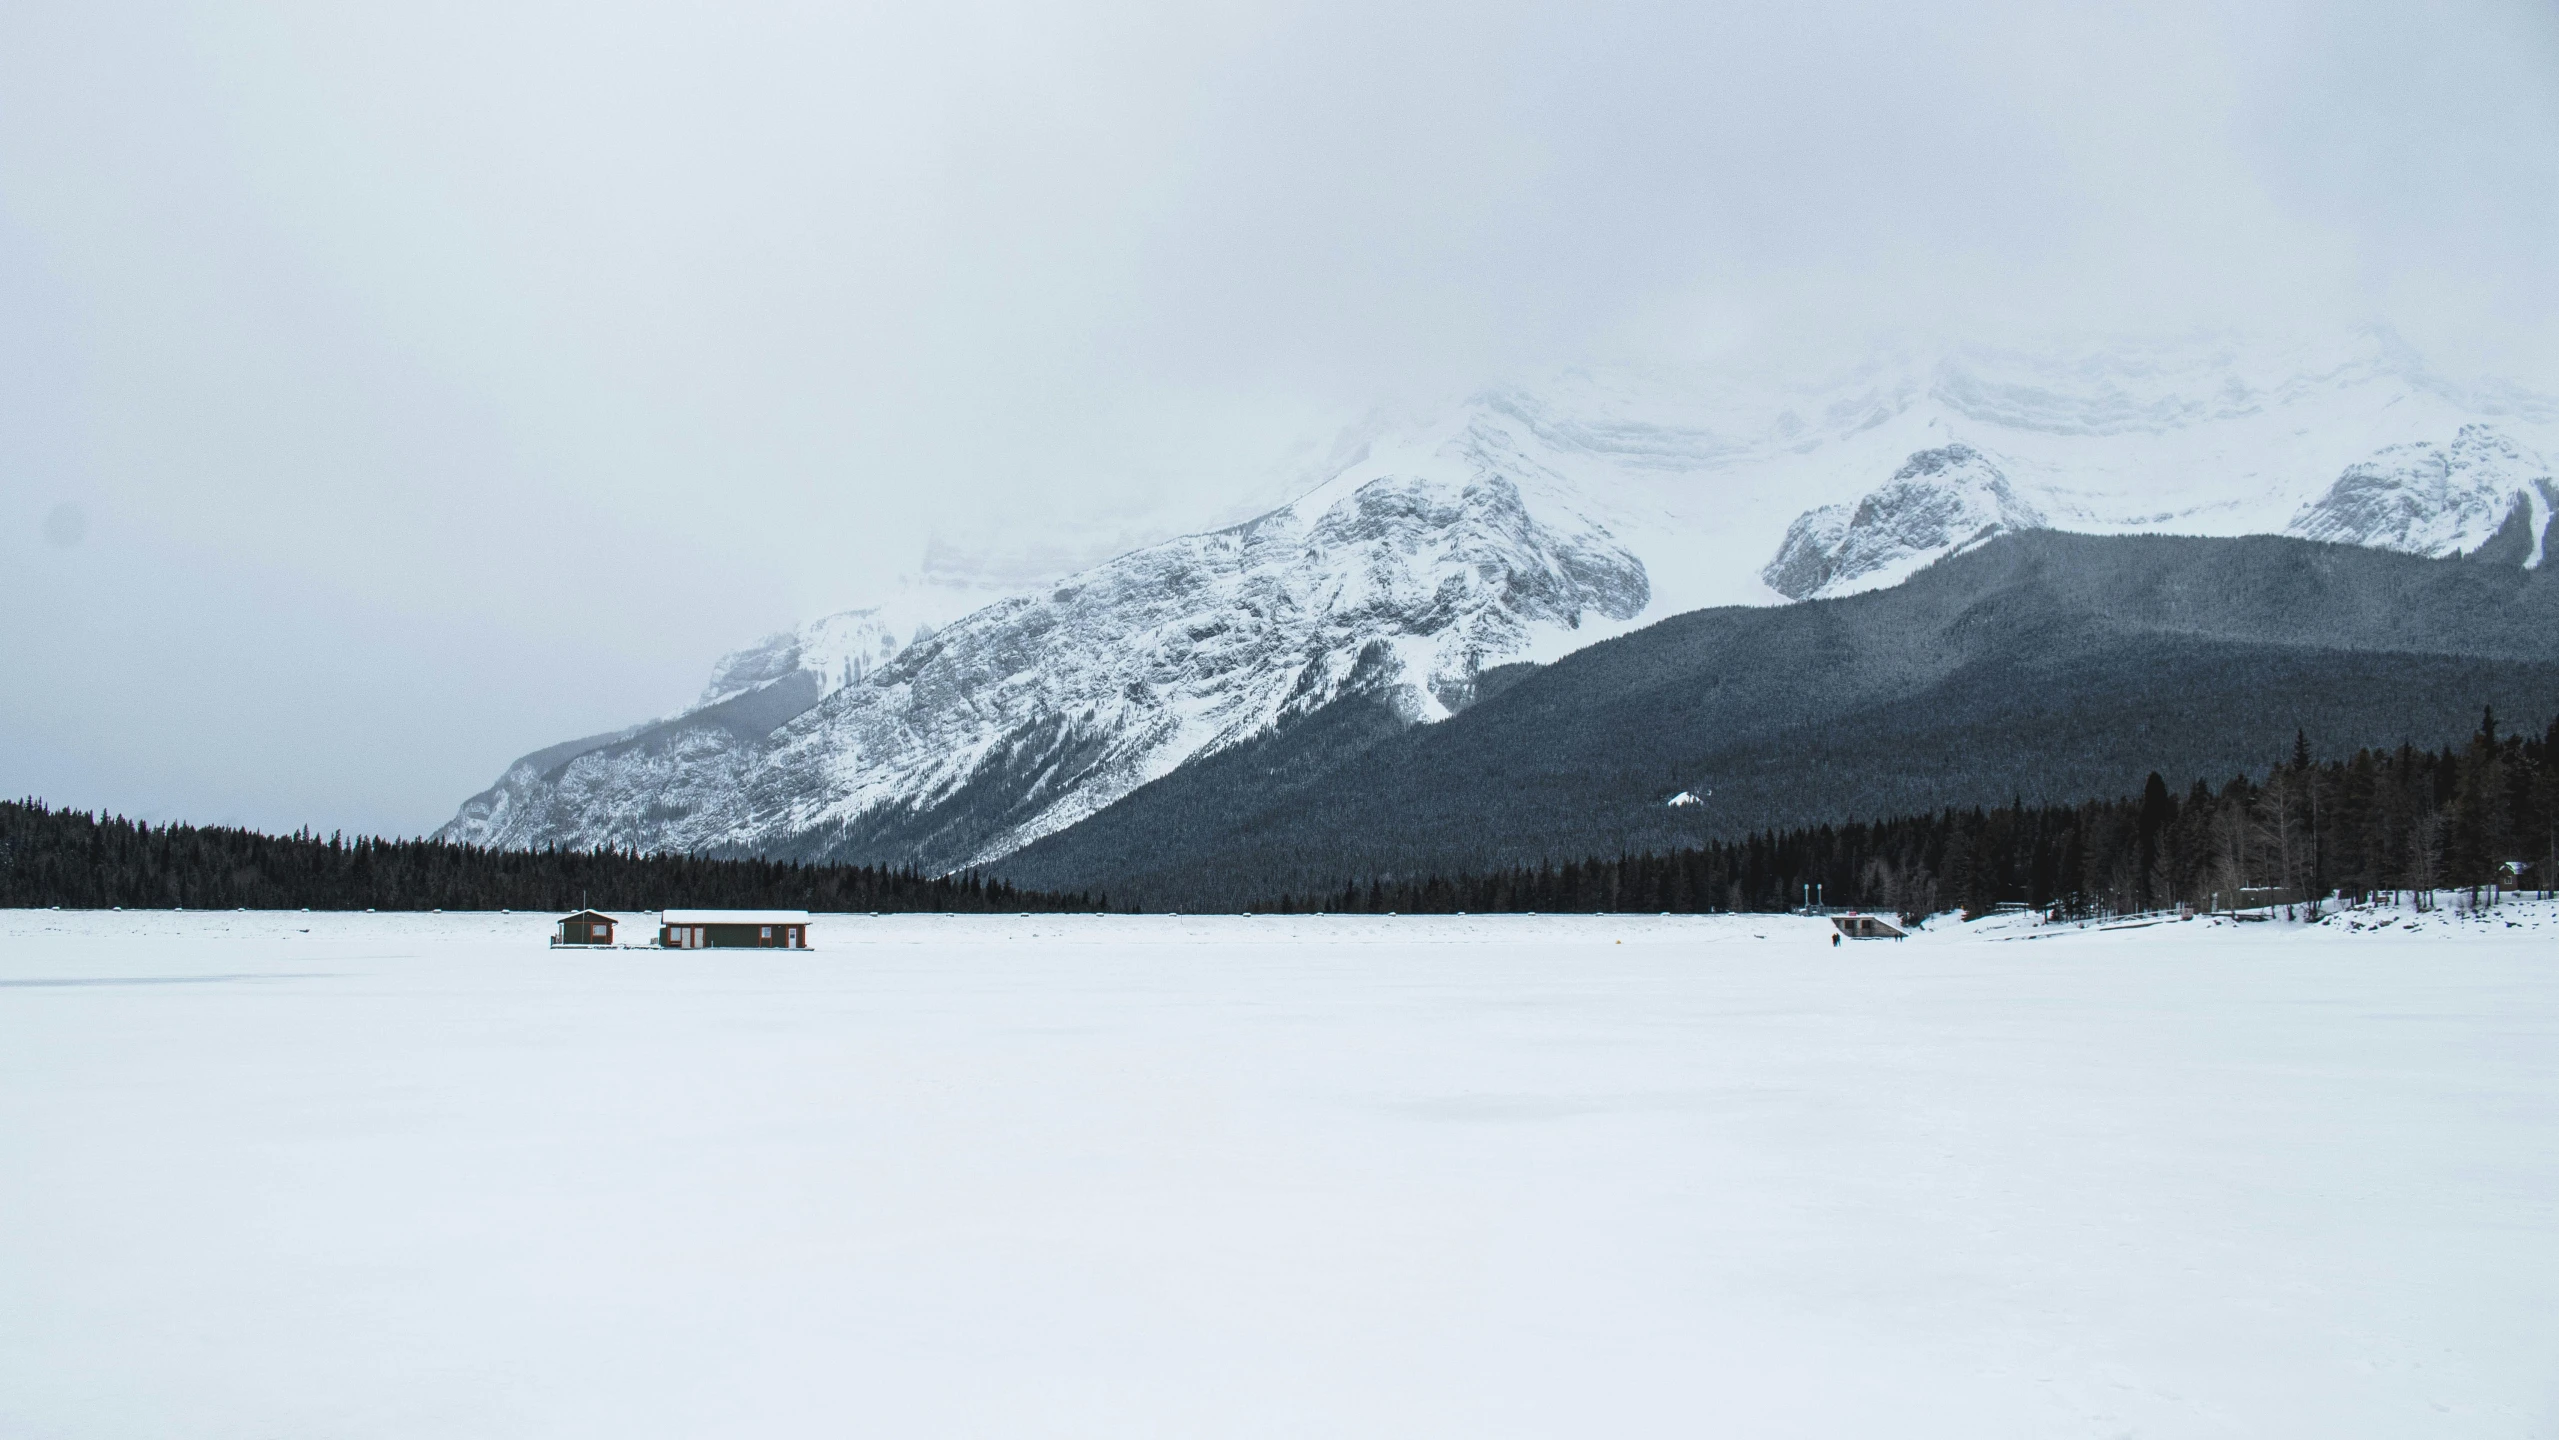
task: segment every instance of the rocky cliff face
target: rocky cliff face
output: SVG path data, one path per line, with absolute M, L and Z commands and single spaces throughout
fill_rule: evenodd
M 701 705 L 671 720 L 530 757 L 464 809 L 443 835 L 480 844 L 628 845 L 646 849 L 749 850 L 959 866 L 987 861 L 1077 820 L 1187 760 L 1360 688 L 1386 692 L 1417 721 L 1463 709 L 1480 671 L 1533 649 L 1541 636 L 1637 615 L 1651 594 L 1643 563 L 1554 489 L 1506 472 L 1498 433 L 1459 436 L 1455 472 L 1347 478 L 1242 526 L 1146 548 L 1034 594 L 997 603 L 905 646 L 860 622 L 775 638 L 724 660 Z
M 2524 538 L 2523 564 L 2536 569 L 2543 561 L 2543 537 L 2554 509 L 2554 484 L 2549 463 L 2492 425 L 2464 425 L 2447 443 L 2419 442 L 2389 446 L 2347 468 L 2327 491 L 2302 508 L 2286 528 L 2296 536 L 2438 557 L 2478 552 L 2505 530 L 2516 527 Z
M 694 708 L 707 707 L 805 671 L 817 681 L 817 698 L 858 683 L 897 656 L 910 641 L 921 641 L 933 633 L 930 625 L 915 625 L 902 637 L 897 626 L 878 609 L 866 608 L 835 614 L 771 636 L 721 658 Z

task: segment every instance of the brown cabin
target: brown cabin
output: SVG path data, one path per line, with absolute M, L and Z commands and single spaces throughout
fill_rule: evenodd
M 551 944 L 555 946 L 612 946 L 617 922 L 614 917 L 590 910 L 583 910 L 561 918 Z
M 807 948 L 808 916 L 806 911 L 708 910 L 669 910 L 662 913 L 658 944 L 665 948 Z
M 1847 938 L 1861 939 L 1906 938 L 1904 931 L 1879 916 L 1860 914 L 1843 914 L 1830 917 L 1839 934 Z

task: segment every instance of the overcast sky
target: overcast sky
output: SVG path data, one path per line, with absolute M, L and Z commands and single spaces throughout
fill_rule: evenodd
M 934 538 L 1000 555 L 1214 519 L 1370 403 L 1574 362 L 1710 358 L 1888 328 L 1992 336 L 2032 327 L 2319 326 L 2386 319 L 2447 370 L 2559 385 L 2559 9 L 2542 0 L 2441 4 L 1683 3 L 935 4 L 149 4 L 0 0 L 0 788 L 156 818 L 423 832 L 522 751 L 672 709 L 727 647 L 876 593 Z

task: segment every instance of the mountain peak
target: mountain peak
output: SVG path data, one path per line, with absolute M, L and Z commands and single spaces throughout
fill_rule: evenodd
M 2378 547 L 2429 556 L 2477 553 L 2521 510 L 2528 516 L 2531 547 L 2524 564 L 2536 569 L 2543 558 L 2541 538 L 2559 495 L 2548 462 L 2496 426 L 2474 423 L 2462 426 L 2449 442 L 2413 442 L 2388 446 L 2347 468 L 2325 492 L 2301 509 L 2285 529 L 2304 538 Z
M 1924 564 L 2009 530 L 2040 528 L 2047 522 L 2040 509 L 2021 499 L 2005 474 L 1971 445 L 1952 443 L 1911 454 L 1891 479 L 1850 506 L 1832 505 L 1809 511 L 1794 523 L 1762 575 L 1771 588 L 1791 598 L 1853 593 L 1897 582 Z

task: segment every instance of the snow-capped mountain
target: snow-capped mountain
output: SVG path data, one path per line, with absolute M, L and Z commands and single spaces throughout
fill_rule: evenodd
M 1850 505 L 1822 506 L 1796 519 L 1763 575 L 1772 588 L 1791 596 L 1808 596 L 1855 584 L 1892 583 L 1922 565 L 2008 530 L 2047 528 L 2045 515 L 2018 495 L 2006 476 L 1970 446 L 1954 444 L 1914 454 L 1886 484 Z
M 1439 719 L 1466 705 L 1480 670 L 1530 651 L 1562 651 L 1587 622 L 1631 620 L 1650 600 L 1644 566 L 1497 431 L 1470 431 L 1454 440 L 1455 472 L 1415 473 L 1384 457 L 1246 525 L 1145 548 L 1034 594 L 994 604 L 901 648 L 866 615 L 839 616 L 727 658 L 698 706 L 675 719 L 522 761 L 442 832 L 464 841 L 913 856 L 947 867 L 989 860 L 1075 821 L 1194 756 L 1360 689 L 1384 692 L 1414 720 Z
M 2322 495 L 2302 508 L 2286 529 L 2304 538 L 2363 545 L 2438 557 L 2478 552 L 2520 516 L 2526 541 L 2525 566 L 2537 568 L 2543 561 L 2543 539 L 2553 512 L 2555 489 L 2549 462 L 2490 425 L 2464 425 L 2448 444 L 2416 442 L 2390 446 L 2351 466 Z
M 1916 441 L 1905 463 L 1858 496 L 1804 512 L 1760 575 L 1788 599 L 1842 594 L 1893 584 L 1939 557 L 2004 530 L 2042 527 L 2102 534 L 2147 531 L 2204 535 L 2283 533 L 2439 556 L 2477 551 L 2516 515 L 2535 565 L 2548 510 L 2545 454 L 2559 436 L 2559 405 L 2509 389 L 2471 390 L 2443 380 L 2385 332 L 2367 331 L 2333 353 L 2209 342 L 2096 351 L 2070 362 L 1976 350 L 1938 356 L 1925 374 L 1904 373 L 1872 429 L 1886 453 Z M 1972 454 L 1974 463 L 1931 467 L 1921 462 L 1951 446 Z
M 2559 403 L 2448 385 L 2382 331 L 2323 349 L 2195 340 L 2037 355 L 1971 349 L 1896 352 L 1818 384 L 1769 381 L 1748 372 L 1584 371 L 1484 391 L 1430 414 L 1355 428 L 1307 493 L 1244 524 L 1160 543 L 925 626 L 897 607 L 834 614 L 724 657 L 698 701 L 673 717 L 535 752 L 463 807 L 442 835 L 475 843 L 737 850 L 956 866 L 987 862 L 1075 822 L 1172 769 L 1358 691 L 1423 724 L 1464 709 L 1483 670 L 1514 660 L 1545 660 L 1676 612 L 1874 589 L 2004 529 L 2298 535 L 2433 554 L 2468 553 L 2504 533 L 2518 538 L 2511 560 L 2535 563 L 2556 490 L 2542 456 L 2559 451 Z

